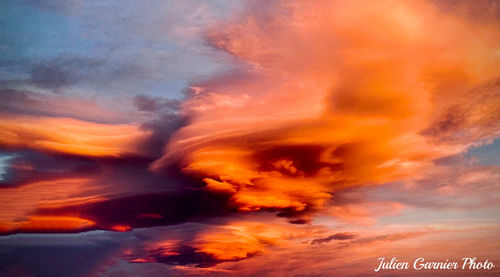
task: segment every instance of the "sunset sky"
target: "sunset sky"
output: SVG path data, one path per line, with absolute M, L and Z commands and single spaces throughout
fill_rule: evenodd
M 1 0 L 0 5 L 0 276 L 150 277 L 173 276 L 499 276 L 500 267 L 500 3 L 496 1 L 449 1 L 445 0 L 369 1 L 292 0 L 288 1 L 216 0 L 205 1 L 117 0 Z M 374 272 L 380 256 L 411 262 L 420 256 L 430 261 L 475 257 L 496 262 L 494 270 L 420 271 L 415 270 Z

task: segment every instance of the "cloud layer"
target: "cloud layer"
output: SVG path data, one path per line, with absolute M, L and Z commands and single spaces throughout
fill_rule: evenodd
M 57 270 L 61 276 L 140 275 L 162 276 L 166 272 L 176 275 L 301 276 L 369 276 L 379 256 L 413 258 L 416 252 L 438 258 L 469 254 L 498 259 L 498 246 L 494 239 L 498 230 L 499 160 L 494 157 L 500 134 L 500 24 L 496 4 L 488 1 L 450 3 L 439 1 L 291 1 L 205 2 L 163 3 L 152 1 L 124 5 L 115 17 L 113 8 L 120 4 L 77 0 L 62 4 L 36 1 L 6 2 L 6 10 L 31 12 L 48 30 L 61 28 L 62 22 L 88 44 L 84 47 L 65 42 L 58 48 L 41 39 L 37 50 L 15 39 L 2 46 L 8 54 L 0 60 L 0 72 L 7 72 L 0 82 L 0 241 L 16 256 L 0 264 L 0 274 L 16 276 L 24 274 L 47 275 L 22 248 L 45 253 L 48 246 L 35 245 L 31 237 L 81 238 L 88 246 L 55 244 L 61 256 L 74 246 L 85 253 L 110 246 L 99 260 L 87 258 L 90 270 Z M 26 21 L 23 32 L 50 38 Z M 17 17 L 7 17 L 5 23 L 17 22 Z M 53 268 L 64 268 L 51 258 Z

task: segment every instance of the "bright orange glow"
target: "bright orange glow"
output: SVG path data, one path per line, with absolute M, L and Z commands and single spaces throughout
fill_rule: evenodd
M 257 253 L 263 250 L 263 245 L 255 238 L 247 234 L 241 232 L 237 233 L 234 232 L 230 234 L 204 234 L 200 240 L 203 242 L 198 246 L 200 252 L 206 253 L 212 255 L 219 260 L 226 261 L 242 259 L 246 258 L 250 255 Z
M 137 258 L 137 259 L 128 260 L 128 262 L 135 263 L 150 263 L 155 261 L 150 259 Z
M 72 231 L 76 231 L 89 228 L 95 225 L 96 223 L 90 220 L 82 218 L 65 216 L 29 216 L 27 220 L 18 222 L 2 223 L 2 227 L 0 230 L 0 232 L 11 232 L 15 231 L 22 232 L 51 232 Z
M 109 229 L 111 230 L 119 232 L 125 232 L 131 230 L 131 227 L 127 225 L 114 225 Z
M 30 183 L 19 187 L 9 188 L 2 188 L 2 193 L 0 193 L 0 222 L 15 222 L 33 214 L 39 208 L 55 208 L 67 205 L 71 205 L 92 203 L 104 200 L 107 198 L 97 195 L 82 197 L 82 195 L 88 194 L 90 190 L 96 189 L 94 185 L 90 184 L 91 179 L 83 178 L 66 178 L 62 179 L 43 181 Z
M 266 247 L 272 245 L 279 244 L 281 240 L 288 238 L 292 233 L 284 226 L 275 225 L 250 222 L 236 222 L 219 228 L 215 228 L 207 231 L 199 235 L 191 244 L 196 248 L 198 252 L 202 252 L 211 255 L 220 261 L 232 261 L 246 258 L 252 255 L 264 252 Z
M 138 126 L 125 124 L 117 125 L 95 123 L 66 118 L 19 116 L 14 117 L 1 115 L 0 124 L 0 145 L 6 147 L 27 148 L 45 151 L 51 151 L 69 154 L 88 156 L 110 156 L 114 157 L 126 155 L 141 154 L 137 146 L 137 142 L 145 138 L 149 135 L 147 131 L 140 130 Z

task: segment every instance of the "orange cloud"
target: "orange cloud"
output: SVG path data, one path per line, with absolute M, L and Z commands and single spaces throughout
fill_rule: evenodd
M 375 217 L 387 216 L 390 215 L 399 214 L 406 207 L 402 204 L 397 202 L 375 202 L 371 203 L 354 203 L 342 205 L 337 205 L 330 207 L 326 208 L 326 213 L 327 213 L 341 220 L 353 223 L 364 224 L 375 224 L 376 222 Z
M 295 239 L 302 239 L 310 235 L 319 228 L 311 226 L 295 225 L 293 229 L 286 223 L 271 222 L 243 221 L 235 221 L 222 225 L 204 225 L 202 231 L 187 239 L 175 239 L 161 240 L 147 243 L 144 247 L 146 251 L 140 251 L 137 253 L 131 250 L 124 254 L 128 261 L 136 262 L 140 260 L 143 262 L 158 262 L 176 265 L 189 265 L 202 268 L 211 267 L 221 263 L 239 261 L 259 255 L 263 255 L 273 247 L 282 247 L 288 244 Z
M 248 76 L 210 80 L 192 87 L 193 96 L 183 105 L 183 111 L 190 119 L 190 124 L 179 130 L 168 144 L 166 154 L 152 165 L 153 170 L 161 170 L 179 159 L 183 174 L 203 180 L 208 190 L 229 196 L 231 205 L 240 211 L 279 210 L 283 216 L 304 216 L 307 212 L 323 210 L 333 194 L 344 188 L 408 179 L 433 166 L 433 159 L 462 152 L 476 140 L 494 136 L 500 131 L 496 118 L 488 115 L 499 110 L 495 104 L 487 104 L 486 95 L 494 95 L 495 103 L 499 97 L 497 83 L 481 88 L 497 76 L 500 60 L 497 47 L 500 42 L 500 26 L 489 21 L 478 23 L 458 14 L 444 12 L 434 5 L 420 1 L 391 2 L 383 1 L 368 4 L 363 1 L 299 1 L 275 3 L 273 9 L 260 9 L 258 5 L 249 7 L 249 11 L 213 28 L 206 35 L 214 46 L 234 56 L 251 72 Z M 439 138 L 452 131 L 456 134 L 470 134 L 452 142 Z M 458 105 L 459 114 L 448 113 L 443 115 L 442 111 Z M 468 99 L 474 93 L 472 111 L 465 111 Z M 466 123 L 454 124 L 455 117 Z
M 3 115 L 0 121 L 0 146 L 10 148 L 23 148 L 68 154 L 96 157 L 119 157 L 129 155 L 141 155 L 141 150 L 138 143 L 148 137 L 149 133 L 134 125 L 120 124 L 102 124 L 66 118 L 19 116 Z
M 90 220 L 82 218 L 77 217 L 61 216 L 29 216 L 26 220 L 18 222 L 0 222 L 0 233 L 10 233 L 21 232 L 25 233 L 36 232 L 72 232 L 83 231 L 87 230 L 95 225 L 96 223 Z
M 210 255 L 220 261 L 231 261 L 243 259 L 259 253 L 265 251 L 266 246 L 273 245 L 286 237 L 284 233 L 286 228 L 270 224 L 263 224 L 248 222 L 235 222 L 235 223 L 209 230 L 198 235 L 191 243 L 199 251 Z
M 190 87 L 191 97 L 181 104 L 187 123 L 170 138 L 162 157 L 151 165 L 151 170 L 175 172 L 171 179 L 145 171 L 148 160 L 133 161 L 124 165 L 93 160 L 96 178 L 86 179 L 54 171 L 51 182 L 23 178 L 22 186 L 2 188 L 0 195 L 0 233 L 31 232 L 69 232 L 96 229 L 124 232 L 136 228 L 177 224 L 221 217 L 206 225 L 183 229 L 181 225 L 174 239 L 146 243 L 145 249 L 125 251 L 125 257 L 132 263 L 158 262 L 173 265 L 180 270 L 208 273 L 234 273 L 281 276 L 285 273 L 320 275 L 329 272 L 338 276 L 370 272 L 379 255 L 406 255 L 418 252 L 443 255 L 480 249 L 496 258 L 498 254 L 497 226 L 493 232 L 471 227 L 465 232 L 448 227 L 446 237 L 440 228 L 416 225 L 398 226 L 376 223 L 377 217 L 397 214 L 410 206 L 456 207 L 443 200 L 446 196 L 464 207 L 489 207 L 498 203 L 495 182 L 499 177 L 495 166 L 457 172 L 458 167 L 436 169 L 439 158 L 454 156 L 500 134 L 500 85 L 498 81 L 500 25 L 490 20 L 477 20 L 461 13 L 445 11 L 427 1 L 274 1 L 265 8 L 251 2 L 245 11 L 211 28 L 206 34 L 208 43 L 232 56 L 242 71 L 198 82 Z M 135 124 L 106 124 L 90 122 L 95 117 L 77 117 L 80 112 L 63 109 L 53 115 L 76 117 L 80 120 L 62 117 L 6 115 L 0 119 L 0 147 L 15 149 L 28 149 L 96 158 L 145 155 L 140 143 L 152 135 Z M 137 98 L 139 108 L 150 116 L 157 108 L 154 100 Z M 279 218 L 268 219 L 266 211 L 274 212 L 296 224 L 277 224 Z M 36 163 L 12 163 L 21 171 L 36 171 Z M 149 142 L 155 144 L 167 137 L 162 132 Z M 405 220 L 420 219 L 421 214 L 407 213 Z M 339 219 L 313 218 L 319 213 Z M 422 240 L 428 234 L 436 235 L 437 239 Z M 370 190 L 385 183 L 382 192 Z M 244 221 L 255 216 L 260 221 Z M 42 114 L 51 114 L 44 106 Z M 345 197 L 353 190 L 354 198 Z M 229 220 L 236 215 L 240 220 Z
M 43 217 L 34 215 L 39 208 L 56 207 L 73 204 L 74 205 L 91 203 L 104 200 L 104 197 L 96 195 L 87 196 L 95 188 L 89 184 L 90 179 L 78 178 L 68 178 L 64 179 L 35 182 L 20 187 L 8 188 L 2 188 L 0 196 L 0 225 L 4 227 L 2 232 L 18 230 L 19 231 L 27 230 L 33 226 L 32 231 L 38 228 L 43 231 L 44 228 L 48 230 L 54 226 L 53 231 L 60 229 L 64 231 L 66 225 L 68 230 L 72 226 L 76 226 L 75 229 L 82 229 L 89 226 L 90 223 L 82 219 L 81 223 L 83 227 L 78 227 L 77 220 L 72 220 L 73 217 L 69 215 L 62 217 L 60 223 L 57 216 L 51 217 Z M 48 223 L 44 226 L 45 218 Z
M 216 259 L 220 261 L 233 261 L 247 258 L 250 256 L 263 251 L 264 246 L 257 238 L 246 232 L 235 230 L 225 230 L 228 232 L 214 233 L 202 233 L 196 242 L 198 245 L 198 251 L 211 255 Z

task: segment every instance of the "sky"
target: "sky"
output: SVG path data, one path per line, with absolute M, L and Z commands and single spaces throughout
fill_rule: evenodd
M 500 263 L 500 43 L 500 7 L 496 1 L 358 1 L 295 0 L 257 1 L 232 0 L 192 1 L 5 0 L 0 2 L 0 276 L 9 276 L 354 276 L 497 276 L 500 270 L 418 271 L 414 270 L 375 272 L 380 256 L 411 262 L 420 256 L 429 261 L 459 261 L 466 256 Z

